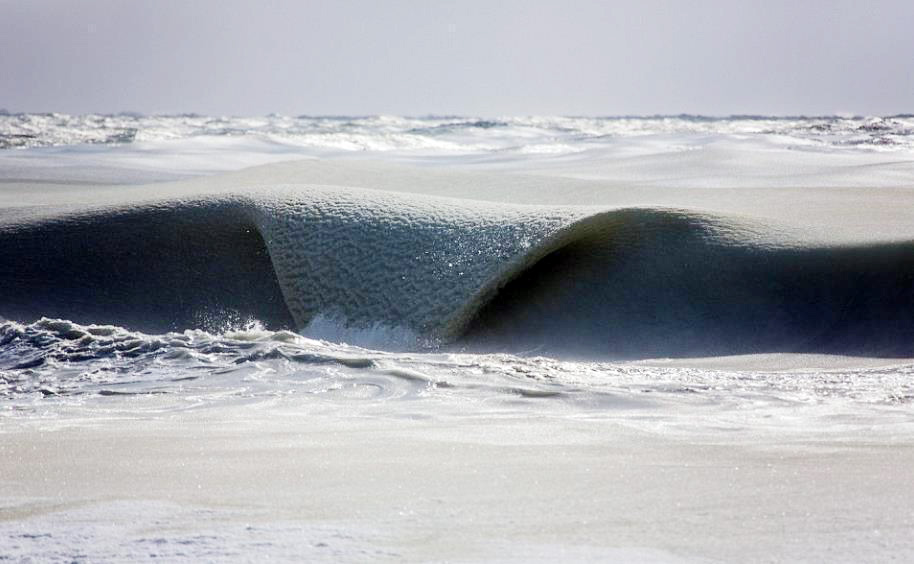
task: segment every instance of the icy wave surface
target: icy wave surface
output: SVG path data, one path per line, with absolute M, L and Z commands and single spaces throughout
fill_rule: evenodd
M 257 320 L 269 328 L 305 329 L 320 337 L 330 323 L 347 335 L 390 335 L 419 347 L 456 344 L 491 351 L 540 349 L 544 353 L 606 358 L 644 358 L 794 352 L 905 358 L 914 356 L 914 245 L 906 239 L 835 244 L 810 243 L 782 228 L 744 217 L 665 207 L 557 206 L 511 205 L 326 186 L 273 187 L 124 205 L 29 208 L 7 216 L 0 227 L 0 274 L 5 290 L 0 299 L 0 316 L 25 321 L 48 315 L 86 323 L 107 323 L 155 332 L 198 328 L 215 331 Z

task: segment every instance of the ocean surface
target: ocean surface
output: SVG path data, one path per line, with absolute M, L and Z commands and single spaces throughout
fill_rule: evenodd
M 104 424 L 132 417 L 277 407 L 326 416 L 445 421 L 519 416 L 603 422 L 683 440 L 749 432 L 758 437 L 911 437 L 914 419 L 914 117 L 698 117 L 326 117 L 273 115 L 260 117 L 2 114 L 0 131 L 0 427 L 50 429 L 77 421 Z M 59 556 L 97 533 L 48 524 L 61 541 L 50 553 L 0 526 L 22 556 Z M 103 558 L 136 556 L 105 536 Z
M 457 117 L 245 117 L 29 114 L 0 116 L 3 266 L 6 289 L 0 309 L 0 388 L 5 416 L 46 410 L 55 405 L 103 405 L 115 394 L 172 395 L 207 403 L 296 392 L 344 402 L 476 399 L 604 413 L 621 404 L 665 417 L 655 403 L 739 405 L 747 395 L 775 410 L 811 402 L 873 414 L 906 409 L 914 391 L 906 358 L 914 357 L 913 227 L 895 210 L 887 222 L 885 199 L 914 188 L 914 121 L 913 117 L 516 117 L 492 119 Z M 225 249 L 250 254 L 241 272 Z M 235 239 L 237 230 L 262 234 L 257 241 Z M 716 365 L 774 370 L 744 372 L 715 369 Z M 275 162 L 233 176 L 223 173 Z

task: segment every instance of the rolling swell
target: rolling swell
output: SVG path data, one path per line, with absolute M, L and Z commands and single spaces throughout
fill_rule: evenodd
M 364 190 L 294 186 L 144 204 L 48 212 L 0 225 L 0 316 L 27 322 L 46 315 L 86 323 L 108 323 L 153 333 L 195 327 L 217 332 L 255 318 L 270 328 L 307 328 L 316 319 L 332 319 L 348 327 L 406 327 L 421 339 L 481 351 L 533 351 L 560 356 L 615 358 L 687 357 L 770 352 L 808 352 L 887 357 L 914 357 L 914 244 L 906 242 L 834 246 L 813 245 L 751 221 L 675 209 L 512 206 Z

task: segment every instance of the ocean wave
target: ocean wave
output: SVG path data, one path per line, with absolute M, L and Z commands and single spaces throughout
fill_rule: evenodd
M 558 206 L 513 205 L 324 186 L 272 186 L 264 188 L 121 205 L 31 209 L 7 218 L 0 227 L 0 276 L 5 291 L 0 298 L 0 315 L 25 322 L 44 316 L 156 332 L 194 328 L 218 332 L 256 320 L 268 329 L 327 329 L 329 321 L 337 335 L 371 337 L 375 347 L 457 347 L 489 351 L 537 350 L 556 356 L 618 359 L 711 356 L 776 352 L 825 353 L 896 358 L 914 357 L 914 243 L 904 240 L 833 244 L 810 242 L 770 224 L 740 216 L 664 207 Z

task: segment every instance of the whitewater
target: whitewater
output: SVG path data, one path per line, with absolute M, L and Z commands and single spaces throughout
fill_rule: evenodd
M 281 560 L 556 561 L 879 561 L 914 557 L 914 448 L 914 117 L 655 116 L 651 117 L 247 117 L 27 114 L 0 113 L 0 555 L 14 559 L 114 561 L 153 556 L 174 560 L 253 560 L 259 553 Z

